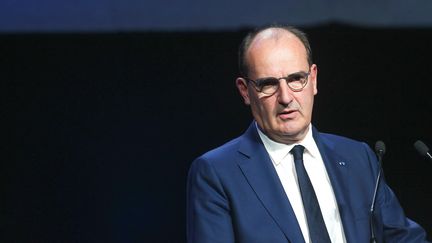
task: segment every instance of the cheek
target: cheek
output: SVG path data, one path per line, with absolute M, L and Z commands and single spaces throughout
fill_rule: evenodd
M 262 119 L 265 119 L 265 117 L 271 116 L 272 110 L 273 110 L 270 99 L 260 98 L 256 96 L 252 99 L 251 100 L 251 106 L 255 114 L 259 115 Z
M 305 113 L 304 115 L 311 115 L 310 113 L 312 112 L 314 100 L 314 96 L 313 94 L 309 94 L 306 96 L 300 97 L 298 100 L 299 103 Z
M 260 113 L 262 117 L 265 117 L 265 119 L 271 119 L 273 116 L 276 106 L 277 105 L 273 99 L 262 99 L 259 105 L 259 107 Z

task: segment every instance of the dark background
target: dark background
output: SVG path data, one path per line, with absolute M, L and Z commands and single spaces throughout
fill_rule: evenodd
M 187 32 L 140 32 L 114 33 L 0 34 L 1 121 L 2 133 L 0 180 L 0 241 L 5 242 L 185 242 L 185 187 L 188 168 L 195 157 L 241 134 L 251 122 L 249 108 L 244 106 L 234 84 L 237 73 L 237 48 L 247 29 L 237 31 Z M 431 236 L 432 232 L 431 204 L 432 190 L 430 179 L 432 164 L 414 151 L 412 144 L 419 138 L 432 147 L 431 114 L 432 102 L 430 98 L 431 78 L 432 29 L 376 28 L 363 28 L 345 25 L 328 24 L 304 29 L 309 35 L 319 72 L 313 124 L 321 131 L 335 133 L 366 142 L 373 147 L 376 140 L 383 140 L 388 147 L 383 166 L 387 181 L 399 198 L 408 216 L 423 225 Z

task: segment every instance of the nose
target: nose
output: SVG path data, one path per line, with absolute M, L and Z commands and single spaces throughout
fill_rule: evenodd
M 288 86 L 285 80 L 283 79 L 281 79 L 279 84 L 279 88 L 277 93 L 278 97 L 278 102 L 282 105 L 288 105 L 293 99 L 293 92 Z

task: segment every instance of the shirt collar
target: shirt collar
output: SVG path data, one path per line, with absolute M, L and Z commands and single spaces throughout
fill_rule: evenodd
M 276 165 L 280 164 L 283 159 L 288 155 L 290 151 L 294 146 L 299 144 L 305 147 L 305 153 L 309 154 L 314 158 L 319 158 L 319 151 L 317 146 L 313 138 L 312 133 L 312 125 L 310 124 L 307 132 L 305 138 L 301 141 L 297 143 L 293 144 L 284 144 L 271 140 L 268 136 L 264 134 L 258 126 L 255 121 L 256 128 L 261 139 L 267 151 L 275 164 Z

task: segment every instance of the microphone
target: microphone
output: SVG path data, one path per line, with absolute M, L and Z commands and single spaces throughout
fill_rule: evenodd
M 383 141 L 377 141 L 375 145 L 375 151 L 377 155 L 380 162 L 381 162 L 382 158 L 386 151 L 386 149 L 385 145 Z
M 432 156 L 429 152 L 429 149 L 422 141 L 418 140 L 414 143 L 415 150 L 416 149 L 419 154 L 428 158 L 432 160 Z
M 374 212 L 375 208 L 376 198 L 381 177 L 382 165 L 382 159 L 386 151 L 385 144 L 381 141 L 377 141 L 375 144 L 375 152 L 377 156 L 379 164 L 379 169 L 378 174 L 376 179 L 374 191 L 369 213 L 371 237 L 370 235 L 370 243 L 376 243 L 375 228 L 375 223 L 373 218 L 374 216 Z

